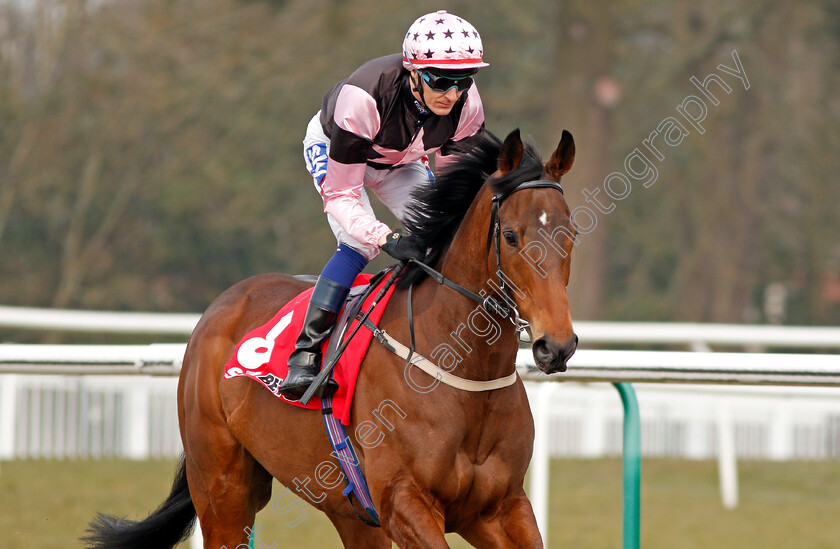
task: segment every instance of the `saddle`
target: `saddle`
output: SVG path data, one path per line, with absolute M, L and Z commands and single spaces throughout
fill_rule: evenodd
M 309 409 L 321 409 L 320 399 L 314 398 L 305 405 L 285 398 L 277 389 L 286 375 L 288 357 L 294 349 L 294 345 L 302 325 L 313 288 L 309 288 L 291 300 L 266 324 L 249 332 L 237 345 L 232 356 L 225 367 L 225 379 L 242 376 L 256 380 L 284 402 Z M 351 332 L 360 310 L 370 308 L 376 291 L 381 287 L 390 268 L 375 275 L 361 274 L 356 278 L 336 324 L 322 349 L 323 365 L 327 365 L 332 361 L 345 338 Z M 333 372 L 333 377 L 340 386 L 332 398 L 333 412 L 343 425 L 348 425 L 350 408 L 361 363 L 373 338 L 373 333 L 367 329 L 360 329 L 347 344 Z M 394 288 L 392 285 L 371 312 L 367 320 L 376 323 L 381 319 Z

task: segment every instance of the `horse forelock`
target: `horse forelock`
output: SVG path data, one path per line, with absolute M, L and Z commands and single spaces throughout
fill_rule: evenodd
M 488 130 L 479 135 L 457 146 L 454 152 L 456 159 L 436 176 L 435 183 L 418 190 L 413 194 L 405 224 L 406 230 L 419 239 L 422 246 L 430 250 L 426 258 L 428 264 L 433 265 L 439 261 L 453 239 L 464 217 L 483 185 L 487 182 L 495 194 L 507 194 L 522 182 L 539 179 L 543 172 L 543 165 L 539 154 L 533 145 L 526 143 L 522 160 L 517 168 L 503 175 L 491 177 L 497 170 L 498 160 L 503 143 Z M 403 288 L 423 277 L 426 273 L 414 265 L 410 265 L 398 285 Z
M 508 195 L 516 189 L 520 184 L 531 181 L 538 180 L 543 178 L 544 166 L 537 150 L 531 144 L 526 144 L 524 150 L 523 158 L 517 168 L 505 174 L 491 178 L 488 182 L 495 194 L 504 196 Z

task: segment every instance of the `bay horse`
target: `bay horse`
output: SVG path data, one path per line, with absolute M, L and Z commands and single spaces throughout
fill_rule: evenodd
M 223 370 L 238 342 L 251 330 L 269 321 L 284 304 L 312 285 L 296 277 L 268 273 L 243 280 L 220 295 L 201 317 L 187 345 L 178 387 L 178 411 L 184 454 L 168 499 L 145 520 L 133 521 L 98 515 L 85 538 L 92 548 L 169 548 L 187 537 L 197 516 L 207 549 L 246 547 L 256 513 L 271 501 L 272 476 L 328 516 L 345 546 L 356 549 L 417 548 L 448 548 L 444 533 L 455 531 L 472 545 L 485 548 L 537 548 L 543 546 L 533 511 L 523 487 L 534 439 L 533 420 L 522 380 L 492 391 L 470 392 L 435 383 L 374 340 L 362 364 L 348 427 L 381 522 L 381 529 L 362 522 L 342 492 L 341 474 L 324 429 L 322 414 L 280 402 L 270 391 L 244 376 L 223 380 Z M 427 246 L 427 263 L 464 288 L 487 295 L 501 286 L 518 317 L 528 322 L 536 364 L 545 373 L 563 371 L 576 346 L 566 293 L 575 229 L 558 181 L 572 167 L 575 146 L 567 131 L 548 161 L 543 163 L 534 147 L 523 143 L 517 129 L 502 142 L 487 132 L 430 186 L 417 194 L 406 228 Z M 409 341 L 407 289 L 411 285 L 416 352 L 445 361 L 450 373 L 480 382 L 512 375 L 518 346 L 516 327 L 409 264 L 379 325 L 398 341 Z

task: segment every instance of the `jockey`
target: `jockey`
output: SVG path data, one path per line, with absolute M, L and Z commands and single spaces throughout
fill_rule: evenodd
M 403 221 L 412 191 L 435 180 L 427 156 L 434 152 L 437 170 L 448 162 L 447 153 L 453 143 L 475 136 L 484 129 L 484 113 L 480 97 L 473 81 L 473 74 L 489 64 L 483 62 L 483 48 L 479 33 L 464 19 L 442 10 L 417 18 L 405 35 L 402 52 L 368 61 L 324 95 L 321 110 L 311 119 L 303 142 L 306 165 L 322 198 L 328 221 L 338 241 L 337 250 L 321 272 L 312 294 L 301 333 L 290 357 L 288 374 L 279 389 L 288 398 L 299 399 L 320 371 L 321 346 L 330 330 L 355 278 L 381 249 L 396 259 L 422 259 L 425 254 L 411 236 L 393 230 L 375 218 L 366 190 L 371 190 L 399 220 Z

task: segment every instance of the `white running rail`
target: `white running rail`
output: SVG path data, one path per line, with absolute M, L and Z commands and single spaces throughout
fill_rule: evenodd
M 522 378 L 531 381 L 556 381 L 752 385 L 773 385 L 787 387 L 840 387 L 840 354 L 824 354 L 748 352 L 711 352 L 711 346 L 752 350 L 781 349 L 814 350 L 824 353 L 840 349 L 840 328 L 661 323 L 575 322 L 575 328 L 582 342 L 589 344 L 686 346 L 694 351 L 594 350 L 581 348 L 571 360 L 567 372 L 548 377 L 534 370 L 530 350 L 520 350 L 517 362 Z M 31 345 L 0 343 L 0 374 L 12 374 L 0 377 L 0 459 L 14 458 L 16 394 L 16 374 L 124 374 L 178 375 L 186 344 L 116 345 Z M 189 335 L 200 317 L 194 314 L 101 312 L 41 309 L 0 306 L 0 328 L 15 329 L 104 333 Z M 554 384 L 540 383 L 531 389 L 537 433 L 531 472 L 531 497 L 543 535 L 547 537 L 548 429 Z M 732 418 L 727 407 L 721 406 L 718 416 L 719 452 L 718 456 L 723 504 L 730 508 L 737 504 L 737 479 Z M 123 418 L 122 425 L 134 433 L 147 429 L 149 405 L 146 391 L 126 395 L 126 399 L 144 412 L 134 419 Z M 145 443 L 127 441 L 129 456 L 140 458 L 149 453 Z

